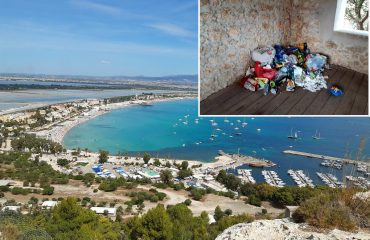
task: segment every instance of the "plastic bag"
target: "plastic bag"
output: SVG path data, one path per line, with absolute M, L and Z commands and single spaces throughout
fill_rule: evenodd
M 317 74 L 321 72 L 325 66 L 327 62 L 327 57 L 319 54 L 309 54 L 306 59 L 306 63 L 307 69 L 309 72 L 314 72 L 312 73 Z
M 277 45 L 274 46 L 275 52 L 276 52 L 275 55 L 274 61 L 275 65 L 280 65 L 285 62 L 288 57 L 288 56 L 285 52 L 282 46 L 277 44 Z
M 273 64 L 272 63 L 276 52 L 274 48 L 270 47 L 261 47 L 263 48 L 258 48 L 252 51 L 252 60 L 255 62 L 259 62 L 263 65 Z
M 255 67 L 255 75 L 260 78 L 266 78 L 270 80 L 274 79 L 277 73 L 277 71 L 276 70 L 271 68 L 270 66 L 266 67 L 262 67 L 260 62 L 256 62 Z
M 294 79 L 296 85 L 302 87 L 304 86 L 306 76 L 305 78 L 305 75 L 303 69 L 297 66 L 294 66 L 293 71 L 294 75 L 293 79 Z

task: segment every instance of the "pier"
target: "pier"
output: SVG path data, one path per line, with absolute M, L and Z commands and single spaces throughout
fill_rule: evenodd
M 328 173 L 323 173 L 317 172 L 318 177 L 327 185 L 332 188 L 338 188 L 345 187 L 345 186 L 342 182 L 338 181 L 337 177 L 332 174 Z
M 252 170 L 250 169 L 238 169 L 237 171 L 239 176 L 238 176 L 242 181 L 242 182 L 246 183 L 250 183 L 255 184 L 256 182 L 252 175 Z
M 316 154 L 303 152 L 291 150 L 286 150 L 282 152 L 288 154 L 302 156 L 311 158 L 315 158 L 323 160 L 334 161 L 340 161 L 344 163 L 345 164 L 352 164 L 356 165 L 360 164 L 364 164 L 370 167 L 370 163 L 368 162 L 359 161 L 350 159 L 335 157 L 323 155 Z
M 299 187 L 306 187 L 304 186 L 314 187 L 313 181 L 308 177 L 304 174 L 303 170 L 290 170 L 292 169 L 288 170 L 288 173 L 293 179 Z
M 226 153 L 221 150 L 218 151 L 219 155 L 225 157 L 235 160 L 235 162 L 245 164 L 254 167 L 272 167 L 277 165 L 271 161 L 250 156 L 246 156 L 239 154 L 230 154 Z
M 279 177 L 275 171 L 265 171 L 265 170 L 261 172 L 267 184 L 271 186 L 282 187 L 286 185 Z

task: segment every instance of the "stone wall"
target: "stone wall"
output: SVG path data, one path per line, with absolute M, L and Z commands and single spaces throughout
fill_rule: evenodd
M 333 31 L 336 11 L 337 0 L 307 0 L 303 1 L 299 0 L 293 0 L 293 9 L 297 9 L 300 11 L 292 11 L 291 22 L 291 43 L 307 42 L 312 52 L 319 52 L 329 56 L 331 64 L 334 64 L 349 68 L 359 72 L 368 74 L 368 37 L 355 35 Z
M 288 7 L 290 7 L 290 0 L 228 0 L 200 0 L 200 79 L 201 99 L 205 98 L 211 94 L 229 85 L 242 76 L 250 62 L 250 51 L 261 45 L 270 45 L 281 42 L 286 43 L 288 36 L 286 30 L 290 25 L 289 20 Z M 275 3 L 280 1 L 280 5 Z
M 344 33 L 333 32 L 336 7 L 336 0 L 254 0 L 200 0 L 200 96 L 201 100 L 222 89 L 241 78 L 247 67 L 251 64 L 250 51 L 259 46 L 272 45 L 276 43 L 293 43 L 307 42 L 312 52 L 320 52 L 329 56 L 331 64 L 337 64 L 364 73 L 368 73 L 368 38 Z

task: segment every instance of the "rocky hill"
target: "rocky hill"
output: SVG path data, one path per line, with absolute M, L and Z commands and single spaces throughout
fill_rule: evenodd
M 362 233 L 354 233 L 335 230 L 320 233 L 314 231 L 304 224 L 297 224 L 289 221 L 289 219 L 278 219 L 274 220 L 261 220 L 250 223 L 244 223 L 235 225 L 227 229 L 215 239 L 218 240 L 301 240 L 305 239 L 316 240 L 360 240 L 370 240 L 370 234 L 361 232 Z

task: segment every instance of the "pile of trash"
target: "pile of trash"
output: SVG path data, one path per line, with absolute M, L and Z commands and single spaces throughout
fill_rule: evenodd
M 253 50 L 251 54 L 252 59 L 255 63 L 253 68 L 250 67 L 246 73 L 245 77 L 241 80 L 241 84 L 248 90 L 253 91 L 263 90 L 265 95 L 269 94 L 269 92 L 276 94 L 285 82 L 286 84 L 286 91 L 294 91 L 297 86 L 313 92 L 319 91 L 324 88 L 327 89 L 326 77 L 323 76 L 324 67 L 328 67 L 328 60 L 326 56 L 316 53 L 311 53 L 305 42 L 294 47 L 290 46 L 286 48 L 278 44 L 273 47 L 263 47 Z

